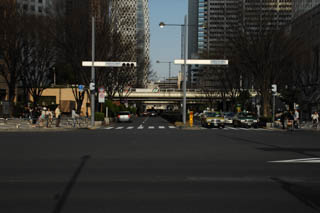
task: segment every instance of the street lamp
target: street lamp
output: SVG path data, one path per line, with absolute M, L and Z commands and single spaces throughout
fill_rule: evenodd
M 169 65 L 169 80 L 168 78 L 169 82 L 169 86 L 170 88 L 170 84 L 171 80 L 170 82 L 171 74 L 171 63 L 173 62 L 167 61 L 161 61 L 157 60 L 156 63 L 168 63 Z
M 182 31 L 184 32 L 184 51 L 183 49 L 184 55 L 184 59 L 183 80 L 183 113 L 182 111 L 183 117 L 183 123 L 185 126 L 186 122 L 186 75 L 187 63 L 186 65 L 187 57 L 187 26 L 188 28 L 187 21 L 187 16 L 185 16 L 184 19 L 184 24 L 167 24 L 163 22 L 160 22 L 159 25 L 160 28 L 164 28 L 166 26 L 180 26 Z

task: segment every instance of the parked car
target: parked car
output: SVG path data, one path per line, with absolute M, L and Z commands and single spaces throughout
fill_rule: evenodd
M 120 122 L 132 122 L 132 116 L 130 112 L 128 111 L 120 111 L 117 116 L 117 121 Z
M 233 118 L 233 126 L 236 127 L 247 127 L 245 128 L 252 127 L 256 128 L 258 127 L 258 123 L 259 121 L 256 115 L 253 114 L 248 112 L 239 112 L 241 113 L 237 113 Z
M 204 112 L 201 117 L 201 125 L 204 127 L 220 127 L 224 128 L 225 126 L 223 114 L 218 112 Z
M 233 112 L 226 112 L 225 111 L 224 116 L 225 125 L 232 125 L 233 123 L 233 118 L 235 115 L 235 113 Z

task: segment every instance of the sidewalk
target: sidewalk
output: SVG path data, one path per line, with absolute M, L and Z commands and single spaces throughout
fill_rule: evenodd
M 46 122 L 44 122 L 43 126 L 40 126 L 39 123 L 35 124 L 31 124 L 29 120 L 25 119 L 15 118 L 10 118 L 6 119 L 0 118 L 0 131 L 64 131 L 69 130 L 84 129 L 82 128 L 76 127 L 72 127 L 71 122 L 72 122 L 71 118 L 65 118 L 61 119 L 59 128 L 55 126 L 55 120 L 47 129 L 46 124 Z

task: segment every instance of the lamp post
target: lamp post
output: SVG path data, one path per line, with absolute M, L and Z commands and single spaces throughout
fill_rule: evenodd
M 161 61 L 157 60 L 156 63 L 168 63 L 169 65 L 169 79 L 168 77 L 169 83 L 169 88 L 170 86 L 171 80 L 170 82 L 171 74 L 171 66 L 172 62 L 168 61 Z
M 187 26 L 188 28 L 187 21 L 187 16 L 185 16 L 184 19 L 184 24 L 167 24 L 163 22 L 160 22 L 159 26 L 161 27 L 159 28 L 163 28 L 166 26 L 180 26 L 182 31 L 184 32 L 184 49 L 183 51 L 184 55 L 184 59 L 183 80 L 183 113 L 182 111 L 183 119 L 183 123 L 185 126 L 186 122 L 186 75 L 187 63 L 186 65 L 187 57 Z

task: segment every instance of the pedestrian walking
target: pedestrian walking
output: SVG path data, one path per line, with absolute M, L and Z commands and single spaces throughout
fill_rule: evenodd
M 61 115 L 61 113 L 59 105 L 58 104 L 55 110 L 56 125 L 56 127 L 59 127 L 60 123 Z
M 299 113 L 297 109 L 296 109 L 294 113 L 294 124 L 295 128 L 299 128 L 300 124 L 299 126 Z
M 312 120 L 313 128 L 317 128 L 318 126 L 319 120 L 319 116 L 318 112 L 315 111 L 311 116 Z
M 46 115 L 47 117 L 46 113 L 47 109 L 46 107 L 43 107 L 41 111 L 41 114 L 39 118 L 39 123 L 40 127 L 44 126 L 44 122 L 46 119 Z
M 46 126 L 47 128 L 51 127 L 52 122 L 53 118 L 53 114 L 51 110 L 50 109 L 49 107 L 46 113 L 46 118 L 47 122 Z
M 79 117 L 79 116 L 76 112 L 74 108 L 72 111 L 72 115 L 73 127 L 76 127 L 76 121 Z

